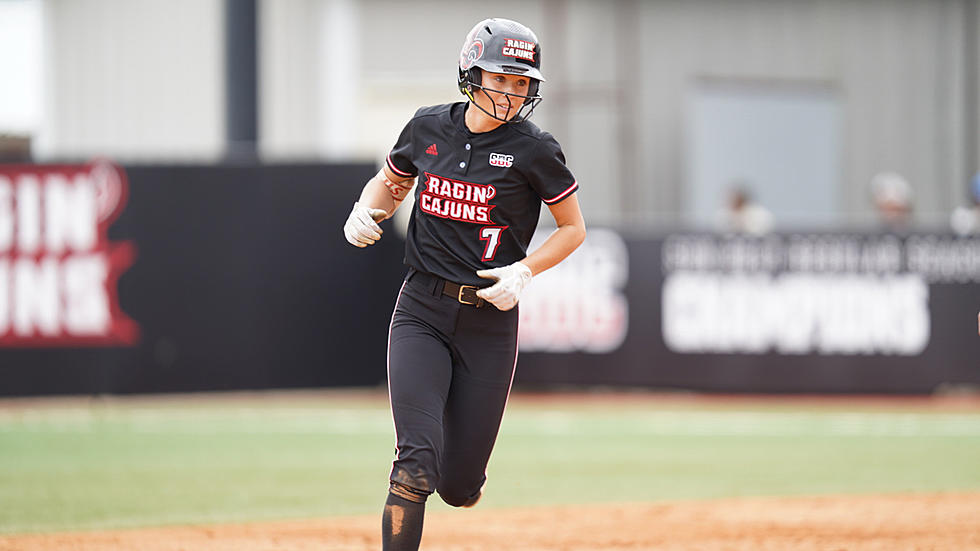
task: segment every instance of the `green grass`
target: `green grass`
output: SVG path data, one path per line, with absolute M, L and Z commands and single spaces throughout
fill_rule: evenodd
M 65 401 L 36 405 L 0 404 L 0 534 L 378 513 L 384 498 L 393 450 L 391 421 L 384 396 L 325 394 L 207 400 L 200 398 L 110 400 L 90 403 Z M 840 405 L 825 407 L 738 403 L 694 404 L 631 399 L 620 403 L 534 402 L 517 396 L 511 401 L 489 470 L 490 481 L 482 507 L 703 498 L 762 495 L 980 490 L 980 411 L 942 412 Z M 432 508 L 447 508 L 436 498 L 429 501 Z

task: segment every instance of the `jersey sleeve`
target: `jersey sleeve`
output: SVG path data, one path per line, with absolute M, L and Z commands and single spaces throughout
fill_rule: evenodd
M 414 177 L 418 175 L 418 170 L 413 161 L 413 128 L 416 118 L 414 118 L 406 124 L 399 136 L 394 146 L 389 153 L 386 160 L 386 164 L 391 171 L 400 176 L 407 177 Z
M 556 204 L 573 194 L 578 188 L 577 182 L 566 164 L 565 157 L 558 142 L 549 134 L 545 134 L 535 149 L 534 157 L 527 172 L 530 184 L 541 198 L 543 202 L 549 205 Z

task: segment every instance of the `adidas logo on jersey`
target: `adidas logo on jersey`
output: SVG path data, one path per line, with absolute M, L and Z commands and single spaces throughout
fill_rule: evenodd
M 432 143 L 426 150 L 426 154 L 437 156 L 438 154 L 437 148 L 436 144 Z
M 493 166 L 502 167 L 511 167 L 514 159 L 513 155 L 502 154 L 498 153 L 491 153 L 489 159 L 489 164 Z

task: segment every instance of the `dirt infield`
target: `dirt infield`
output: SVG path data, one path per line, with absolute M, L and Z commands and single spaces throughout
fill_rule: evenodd
M 980 493 L 949 494 L 788 498 L 753 498 L 642 504 L 499 510 L 461 510 L 427 515 L 423 551 L 475 551 L 506 550 L 525 551 L 684 550 L 713 551 L 818 550 L 823 551 L 980 550 Z M 58 550 L 99 551 L 143 550 L 148 551 L 358 551 L 379 549 L 379 516 L 269 523 L 0 537 L 0 551 L 51 551 Z

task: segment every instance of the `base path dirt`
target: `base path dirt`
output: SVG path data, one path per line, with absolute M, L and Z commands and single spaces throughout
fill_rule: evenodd
M 522 551 L 681 550 L 714 551 L 816 550 L 823 551 L 980 550 L 980 493 L 727 499 L 723 500 L 530 508 L 523 509 L 442 511 L 427 515 L 422 551 L 479 551 L 518 550 Z M 313 551 L 379 550 L 380 516 L 365 516 L 312 520 L 245 524 L 0 537 L 0 551 L 39 551 L 72 550 L 85 551 Z

